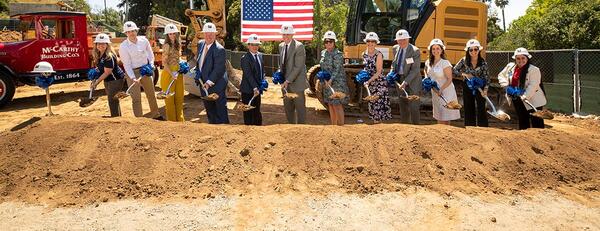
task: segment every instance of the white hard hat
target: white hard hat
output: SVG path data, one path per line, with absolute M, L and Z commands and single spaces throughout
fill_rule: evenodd
M 179 33 L 179 31 L 176 25 L 174 24 L 167 24 L 164 28 L 164 34 L 167 35 L 165 34 L 175 33 Z
M 335 33 L 332 31 L 328 31 L 324 34 L 323 39 L 324 40 L 328 39 L 333 40 L 337 42 L 337 38 Z
M 281 26 L 281 29 L 280 33 L 283 34 L 295 34 L 295 31 L 293 25 L 291 24 L 286 23 Z
M 464 49 L 466 52 L 469 48 L 474 47 L 478 47 L 480 50 L 483 49 L 483 48 L 478 40 L 474 39 L 469 40 L 466 44 L 466 45 Z
M 437 45 L 441 46 L 442 49 L 445 49 L 445 46 L 442 40 L 440 39 L 434 38 L 436 39 L 433 39 L 430 43 L 428 47 L 428 50 L 430 50 L 433 45 Z
M 369 32 L 366 36 L 364 40 L 363 40 L 364 42 L 371 41 L 376 41 L 377 45 L 378 44 L 380 43 L 378 35 L 374 32 Z
M 140 30 L 139 29 L 135 23 L 131 21 L 128 21 L 124 23 L 123 29 L 123 33 L 130 31 L 136 30 Z
M 260 41 L 260 40 L 259 36 L 255 34 L 251 34 L 248 38 L 246 42 L 248 44 L 263 44 Z
M 55 73 L 51 64 L 45 61 L 40 61 L 42 62 L 39 62 L 34 66 L 33 73 Z
M 512 55 L 512 59 L 515 59 L 517 55 L 523 55 L 529 58 L 529 60 L 532 56 L 529 53 L 527 49 L 522 47 L 520 47 L 516 49 L 513 56 Z
M 411 37 L 408 32 L 409 31 L 407 31 L 403 29 L 396 31 L 396 35 L 395 40 L 406 39 L 410 39 Z
M 203 25 L 202 32 L 207 33 L 217 33 L 217 26 L 216 28 L 215 24 L 211 23 L 207 23 Z
M 97 34 L 95 38 L 94 43 L 104 43 L 109 44 L 111 43 L 109 35 L 102 33 L 98 34 Z

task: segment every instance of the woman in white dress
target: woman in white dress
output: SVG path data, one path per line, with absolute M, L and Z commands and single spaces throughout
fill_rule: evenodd
M 443 106 L 447 103 L 439 96 L 443 96 L 447 102 L 456 101 L 457 100 L 457 96 L 454 84 L 452 82 L 452 74 L 453 72 L 451 63 L 447 60 L 444 52 L 445 48 L 443 42 L 439 39 L 433 39 L 429 45 L 429 59 L 425 62 L 426 73 L 432 80 L 436 82 L 440 89 L 440 91 L 436 91 L 432 88 L 432 98 L 433 116 L 438 122 L 438 124 L 442 124 L 449 125 L 451 120 L 456 120 L 460 118 L 460 111 L 446 108 Z

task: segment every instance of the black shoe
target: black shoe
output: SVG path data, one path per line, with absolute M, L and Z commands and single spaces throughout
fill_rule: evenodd
M 152 119 L 154 119 L 160 121 L 165 121 L 165 120 L 163 116 L 159 116 Z

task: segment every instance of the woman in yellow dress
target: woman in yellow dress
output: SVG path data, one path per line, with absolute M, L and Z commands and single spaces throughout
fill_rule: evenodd
M 166 96 L 165 101 L 165 106 L 166 116 L 168 121 L 177 121 L 184 122 L 183 108 L 184 88 L 183 77 L 181 73 L 179 73 L 179 62 L 181 54 L 180 49 L 181 51 L 180 33 L 177 27 L 173 24 L 169 24 L 165 26 L 165 33 L 167 36 L 164 43 L 162 60 L 164 67 L 162 71 L 160 84 L 163 92 L 175 93 Z M 173 84 L 170 83 L 174 80 Z M 169 86 L 171 85 L 169 90 Z

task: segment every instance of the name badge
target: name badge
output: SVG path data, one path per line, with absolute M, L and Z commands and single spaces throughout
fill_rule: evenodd
M 406 61 L 406 64 L 413 64 L 414 62 L 413 58 L 411 57 L 412 58 L 408 58 L 404 61 Z

